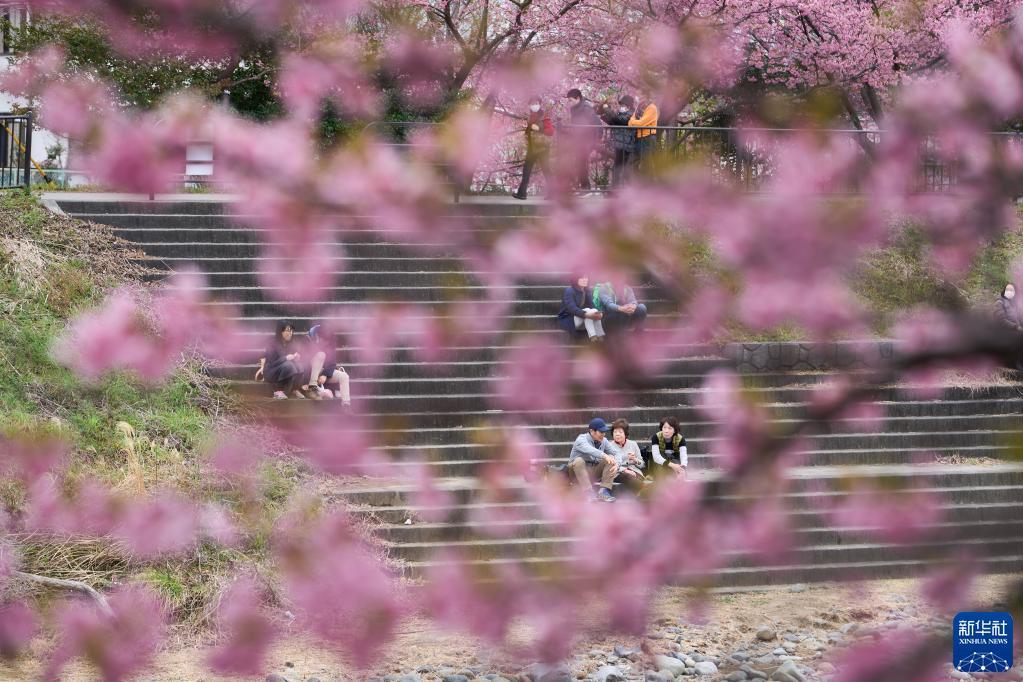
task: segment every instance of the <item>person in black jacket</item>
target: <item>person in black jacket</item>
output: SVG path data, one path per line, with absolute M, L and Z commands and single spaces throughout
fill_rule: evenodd
M 626 175 L 628 166 L 634 153 L 636 141 L 636 131 L 628 125 L 635 111 L 635 99 L 629 95 L 624 95 L 619 99 L 617 109 L 608 104 L 604 109 L 602 118 L 609 126 L 613 126 L 610 134 L 612 150 L 614 154 L 611 181 L 612 187 L 620 186 Z
M 1016 290 L 1014 285 L 1010 283 L 1004 287 L 996 305 L 995 314 L 996 319 L 1009 330 L 1017 333 L 1023 330 L 1023 321 L 1020 316 L 1016 301 Z M 1014 354 L 1011 364 L 1019 371 L 1023 371 L 1023 348 L 1018 348 Z
M 602 121 L 593 108 L 584 98 L 580 90 L 574 87 L 566 95 L 570 106 L 569 113 L 569 125 L 566 130 L 567 142 L 565 152 L 571 156 L 570 167 L 574 169 L 574 178 L 577 188 L 586 191 L 591 190 L 589 171 L 590 156 L 596 147 L 602 133 Z
M 998 300 L 996 310 L 996 316 L 999 321 L 1007 327 L 1014 330 L 1019 331 L 1023 329 L 1015 298 L 1016 293 L 1015 286 L 1010 283 L 1005 286 L 1001 295 Z
M 593 293 L 588 287 L 588 277 L 584 275 L 572 275 L 572 285 L 565 288 L 563 293 L 562 306 L 557 316 L 559 326 L 574 339 L 584 328 L 588 337 L 592 341 L 603 340 L 604 332 L 601 320 L 604 315 L 595 309 L 587 306 L 591 299 Z
M 280 321 L 277 325 L 273 341 L 260 360 L 260 365 L 255 375 L 256 382 L 262 379 L 273 385 L 275 399 L 285 399 L 290 395 L 303 400 L 306 396 L 301 392 L 309 390 L 309 385 L 305 381 L 309 372 L 308 366 L 304 361 L 294 337 L 294 327 L 290 322 Z

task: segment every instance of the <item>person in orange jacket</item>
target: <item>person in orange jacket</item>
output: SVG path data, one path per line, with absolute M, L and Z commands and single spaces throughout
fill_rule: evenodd
M 641 163 L 656 151 L 657 132 L 654 128 L 658 124 L 659 112 L 655 103 L 648 97 L 642 97 L 638 103 L 636 111 L 630 119 L 628 125 L 632 127 L 637 127 L 635 154 L 637 164 Z
M 550 153 L 550 143 L 554 133 L 554 127 L 548 115 L 543 111 L 540 97 L 535 97 L 530 100 L 530 111 L 525 129 L 526 145 L 526 155 L 520 184 L 517 191 L 513 195 L 516 199 L 525 200 L 533 167 L 538 163 L 548 185 L 551 181 L 548 162 Z

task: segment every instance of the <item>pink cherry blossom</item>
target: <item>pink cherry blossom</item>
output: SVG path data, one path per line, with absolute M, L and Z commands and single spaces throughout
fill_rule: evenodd
M 60 640 L 46 668 L 43 678 L 47 680 L 57 680 L 66 664 L 74 658 L 82 657 L 95 666 L 103 680 L 111 682 L 127 679 L 140 671 L 150 663 L 164 635 L 165 616 L 158 597 L 146 589 L 138 586 L 127 586 L 114 591 L 108 599 L 113 615 L 107 616 L 92 602 L 72 601 L 62 607 L 56 617 Z
M 263 603 L 263 595 L 253 579 L 243 576 L 227 589 L 221 598 L 217 621 L 219 632 L 222 639 L 209 655 L 208 662 L 213 671 L 223 674 L 238 674 L 255 675 L 264 671 L 269 647 L 273 644 L 277 636 L 277 629 L 272 622 Z

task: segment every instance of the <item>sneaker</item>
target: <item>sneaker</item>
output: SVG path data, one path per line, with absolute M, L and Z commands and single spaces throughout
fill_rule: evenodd
M 334 393 L 334 397 L 337 399 L 343 399 L 343 396 L 341 391 L 339 390 L 335 390 Z M 347 404 L 349 403 L 344 403 Z
M 277 400 L 285 400 L 287 399 L 287 395 L 282 391 L 275 391 L 273 394 L 273 398 Z
M 608 489 L 602 487 L 597 495 L 599 500 L 605 502 L 614 502 L 616 499 Z
M 320 384 L 313 389 L 320 399 L 333 399 L 333 395 L 331 391 L 325 388 Z

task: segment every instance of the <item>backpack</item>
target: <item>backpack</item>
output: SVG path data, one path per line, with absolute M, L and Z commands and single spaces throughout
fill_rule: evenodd
M 595 308 L 599 311 L 603 311 L 604 308 L 600 299 L 600 289 L 603 283 L 598 283 L 593 287 L 592 301 Z

